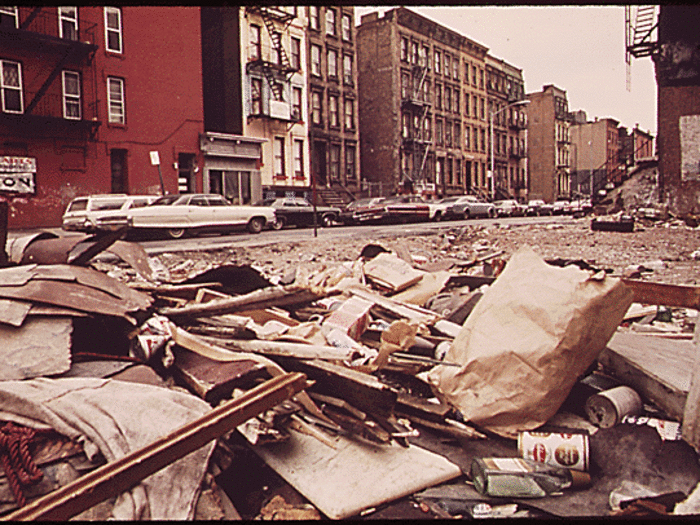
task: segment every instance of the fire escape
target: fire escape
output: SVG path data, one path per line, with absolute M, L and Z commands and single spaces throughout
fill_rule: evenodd
M 404 154 L 412 158 L 411 168 L 407 170 L 402 169 L 403 181 L 408 180 L 413 183 L 424 183 L 428 182 L 425 175 L 426 163 L 432 141 L 429 133 L 426 129 L 425 124 L 431 104 L 428 93 L 424 90 L 425 82 L 428 71 L 427 58 L 423 58 L 413 65 L 410 80 L 410 86 L 402 87 L 401 105 L 403 110 L 411 116 L 408 134 L 402 138 Z
M 262 54 L 255 60 L 248 63 L 248 67 L 262 72 L 268 84 L 274 100 L 283 102 L 284 84 L 289 81 L 295 70 L 292 66 L 288 55 L 282 43 L 282 36 L 296 17 L 295 14 L 285 11 L 283 7 L 261 6 L 246 6 L 247 12 L 260 15 L 264 23 L 271 42 L 271 48 L 276 53 L 277 61 L 265 60 Z
M 657 28 L 658 28 L 658 5 L 627 5 L 625 8 L 625 59 L 627 66 L 627 89 L 630 90 L 631 86 L 631 57 L 639 58 L 651 56 L 658 50 Z
M 20 114 L 1 113 L 1 118 L 12 123 L 19 133 L 38 134 L 45 134 L 50 130 L 61 133 L 85 132 L 87 137 L 93 138 L 99 126 L 96 101 L 81 100 L 81 114 L 79 119 L 64 119 L 62 101 L 57 95 L 49 95 L 50 88 L 66 67 L 79 70 L 84 77 L 86 73 L 95 74 L 94 68 L 90 67 L 98 46 L 94 44 L 95 38 L 94 31 L 96 26 L 87 24 L 81 19 L 79 32 L 70 32 L 62 36 L 58 35 L 56 13 L 48 13 L 48 8 L 34 7 L 22 20 L 21 15 L 27 11 L 18 10 L 18 27 L 0 26 L 0 47 L 7 50 L 20 49 L 34 51 L 43 57 L 53 57 L 54 63 L 53 68 L 43 77 L 43 81 L 37 91 L 25 91 L 27 103 Z

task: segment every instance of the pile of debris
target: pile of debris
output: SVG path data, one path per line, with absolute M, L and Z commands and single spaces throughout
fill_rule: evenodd
M 691 341 L 700 296 L 696 287 L 667 285 L 614 277 L 581 261 L 543 260 L 530 248 L 522 248 L 506 260 L 498 250 L 472 259 L 416 260 L 406 251 L 368 243 L 356 259 L 273 278 L 248 265 L 222 264 L 180 280 L 150 259 L 139 245 L 120 241 L 118 232 L 112 236 L 56 238 L 45 234 L 17 239 L 7 247 L 11 266 L 0 270 L 0 316 L 4 358 L 0 373 L 0 457 L 5 473 L 0 511 L 9 519 L 254 519 L 340 519 L 368 515 L 391 517 L 390 505 L 409 502 L 400 517 L 597 516 L 611 514 L 657 516 L 694 508 L 688 496 L 700 478 L 695 449 L 700 443 L 696 414 L 700 389 L 693 373 L 694 357 L 686 365 L 686 389 L 653 377 L 625 351 L 639 349 L 639 338 L 653 338 L 654 358 L 669 341 L 675 356 L 695 350 Z M 644 459 L 654 466 L 670 455 L 685 463 L 684 470 L 643 476 L 612 458 L 630 434 L 653 446 Z M 262 465 L 288 488 L 254 499 L 255 469 Z M 101 270 L 106 252 L 133 277 L 126 283 Z

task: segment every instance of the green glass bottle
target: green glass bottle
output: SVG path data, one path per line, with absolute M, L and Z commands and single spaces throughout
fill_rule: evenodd
M 559 493 L 568 488 L 584 486 L 590 484 L 590 477 L 587 473 L 550 465 L 520 458 L 474 458 L 471 467 L 471 477 L 478 492 L 487 496 L 521 498 L 538 498 Z

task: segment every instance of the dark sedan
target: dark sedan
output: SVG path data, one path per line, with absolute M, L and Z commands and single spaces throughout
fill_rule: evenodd
M 313 205 L 303 198 L 295 197 L 289 197 L 285 198 L 278 198 L 266 199 L 256 204 L 257 205 L 275 208 L 276 220 L 270 224 L 272 228 L 278 230 L 286 226 L 294 226 L 298 227 L 313 226 L 314 222 L 314 209 Z M 320 206 L 316 205 L 316 214 L 318 225 L 327 227 L 332 225 L 337 222 L 341 211 L 338 207 Z

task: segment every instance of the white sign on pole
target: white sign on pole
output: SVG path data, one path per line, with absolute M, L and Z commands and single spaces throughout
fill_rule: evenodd
M 160 165 L 159 155 L 159 151 L 151 151 L 150 153 L 149 151 L 150 157 L 150 161 L 153 166 Z

